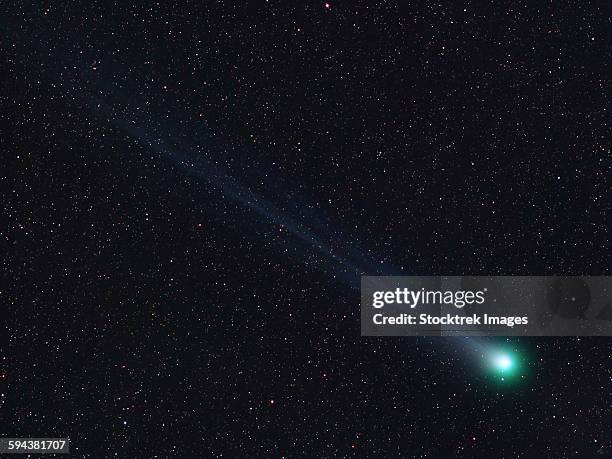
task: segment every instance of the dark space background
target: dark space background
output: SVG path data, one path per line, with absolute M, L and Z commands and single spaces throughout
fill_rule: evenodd
M 513 347 L 527 356 L 526 378 L 511 387 L 500 387 L 479 370 L 464 340 L 447 338 L 368 338 L 359 336 L 359 274 L 444 274 L 609 275 L 610 257 L 610 15 L 604 3 L 494 2 L 238 2 L 9 2 L 2 3 L 0 68 L 3 283 L 0 296 L 7 321 L 0 372 L 2 436 L 69 436 L 74 457 L 612 457 L 611 346 L 606 338 L 489 339 Z

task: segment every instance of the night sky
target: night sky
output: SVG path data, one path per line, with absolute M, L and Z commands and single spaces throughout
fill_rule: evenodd
M 483 341 L 520 355 L 521 366 L 510 382 L 482 369 L 478 348 L 467 338 L 377 338 L 360 336 L 359 275 L 606 275 L 612 265 L 610 230 L 612 159 L 610 152 L 610 14 L 604 3 L 496 2 L 197 2 L 8 2 L 1 6 L 0 70 L 3 284 L 0 295 L 7 319 L 0 374 L 2 437 L 70 437 L 73 457 L 508 457 L 612 457 L 612 348 L 610 338 L 491 338 Z

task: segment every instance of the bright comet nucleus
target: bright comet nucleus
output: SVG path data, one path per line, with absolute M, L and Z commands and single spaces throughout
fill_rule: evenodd
M 495 360 L 495 365 L 501 370 L 506 370 L 512 367 L 512 359 L 507 355 L 499 355 Z
M 500 382 L 507 388 L 512 386 L 516 383 L 525 379 L 525 359 L 519 353 L 517 349 L 510 349 L 509 346 L 500 346 L 495 349 L 491 346 L 488 350 L 485 349 L 482 355 L 483 359 L 482 363 L 484 369 L 494 381 Z

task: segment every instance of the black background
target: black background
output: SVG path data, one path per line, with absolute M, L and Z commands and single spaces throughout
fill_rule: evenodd
M 8 345 L 2 351 L 3 436 L 69 436 L 74 457 L 351 457 L 606 457 L 612 453 L 610 426 L 610 340 L 579 338 L 490 340 L 488 344 L 513 346 L 528 362 L 524 380 L 505 388 L 485 376 L 465 339 L 361 338 L 359 331 L 359 274 L 607 275 L 610 264 L 609 237 L 610 182 L 609 79 L 610 22 L 602 4 L 499 3 L 309 2 L 147 2 L 140 5 L 97 2 L 6 2 L 2 7 L 1 70 L 4 285 L 1 296 L 8 321 Z

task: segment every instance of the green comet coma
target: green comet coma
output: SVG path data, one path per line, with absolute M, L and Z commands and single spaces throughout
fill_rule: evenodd
M 492 377 L 502 383 L 509 383 L 512 381 L 523 378 L 521 360 L 517 354 L 514 351 L 502 349 L 497 351 L 492 351 L 489 355 L 485 356 L 485 365 Z

